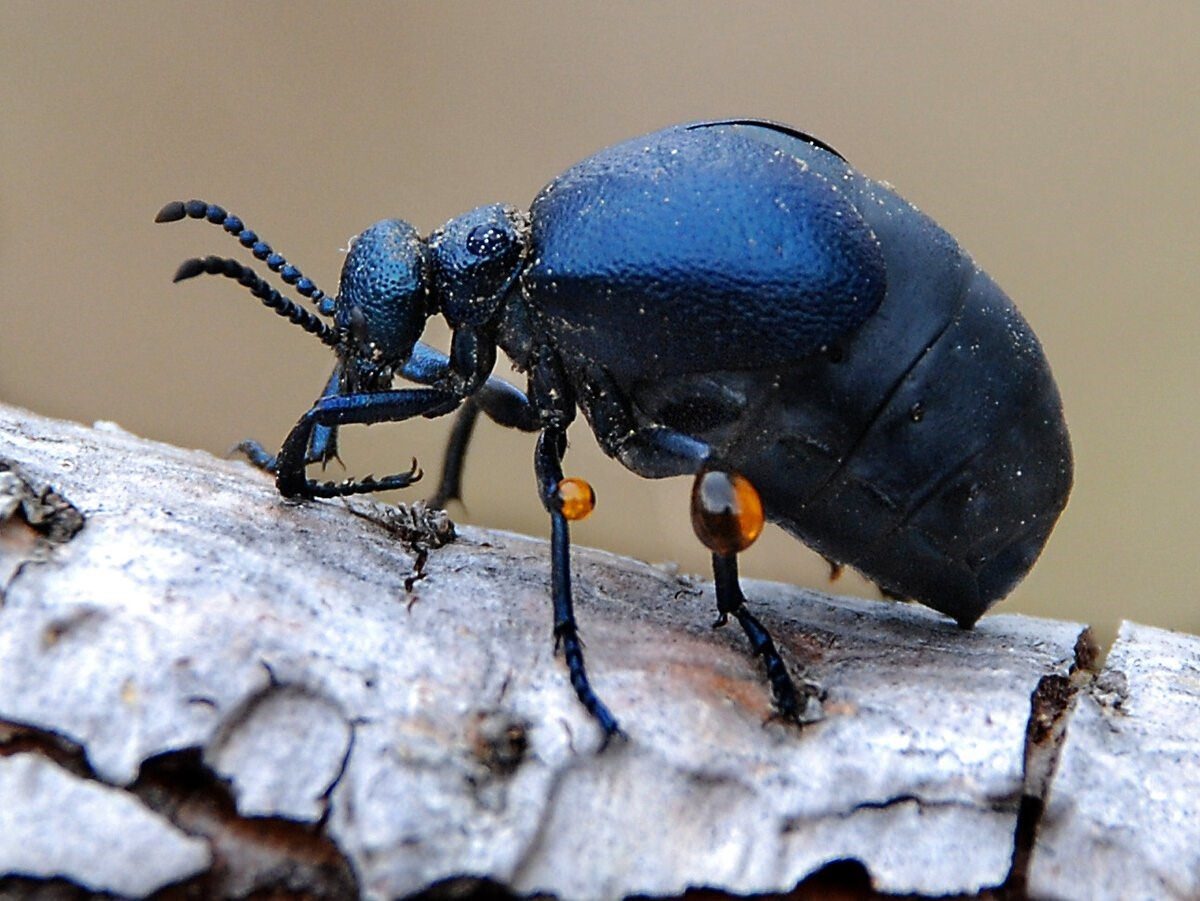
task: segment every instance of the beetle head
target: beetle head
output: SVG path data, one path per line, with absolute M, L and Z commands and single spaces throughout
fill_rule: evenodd
M 427 318 L 434 311 L 429 295 L 427 247 L 414 228 L 403 220 L 389 219 L 376 223 L 353 239 L 342 269 L 338 296 L 334 304 L 335 320 L 341 339 L 338 349 L 345 376 L 352 391 L 389 385 L 393 372 L 408 358 L 424 329 Z
M 519 273 L 527 245 L 528 225 L 527 217 L 513 208 L 497 204 L 478 208 L 449 221 L 430 236 L 428 243 L 431 260 L 433 292 L 438 306 L 452 328 L 483 326 L 494 317 L 510 287 Z

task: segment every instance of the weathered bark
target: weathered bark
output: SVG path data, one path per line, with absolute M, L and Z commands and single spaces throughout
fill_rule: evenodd
M 1044 897 L 1200 898 L 1200 638 L 1125 622 L 1099 676 L 1088 686 L 1073 711 L 1057 770 L 1049 792 L 1030 871 L 1030 891 Z
M 138 439 L 110 425 L 90 429 L 0 407 L 0 895 L 51 880 L 136 897 L 176 884 L 221 897 L 282 888 L 314 895 L 396 897 L 440 886 L 481 885 L 575 899 L 677 894 L 694 885 L 736 893 L 787 891 L 816 873 L 864 891 L 935 895 L 1022 890 L 1031 871 L 1035 891 L 1078 898 L 1122 895 L 1113 879 L 1134 880 L 1141 843 L 1168 842 L 1173 852 L 1141 859 L 1146 884 L 1183 897 L 1196 894 L 1200 855 L 1196 706 L 1197 640 L 1181 636 L 1151 664 L 1134 665 L 1136 644 L 1166 641 L 1156 629 L 1126 629 L 1116 658 L 1128 678 L 1093 677 L 1091 636 L 1081 625 L 998 614 L 968 633 L 921 607 L 836 598 L 776 584 L 746 582 L 747 594 L 791 665 L 825 689 L 824 720 L 801 729 L 770 720 L 770 692 L 736 629 L 711 630 L 715 606 L 710 585 L 603 552 L 574 549 L 576 601 L 593 681 L 631 737 L 598 753 L 599 732 L 576 701 L 550 639 L 547 544 L 531 537 L 466 528 L 452 541 L 443 515 L 362 501 L 284 502 L 269 479 L 244 464 Z M 1171 753 L 1180 768 L 1148 806 L 1137 797 L 1140 754 L 1171 778 Z M 1103 783 L 1088 775 L 1098 753 L 1109 763 Z M 1072 701 L 1082 692 L 1080 728 L 1071 719 Z M 1046 791 L 1049 814 L 1034 837 Z

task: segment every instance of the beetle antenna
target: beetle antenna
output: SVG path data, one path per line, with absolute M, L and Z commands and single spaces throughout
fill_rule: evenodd
M 265 262 L 269 269 L 279 274 L 285 283 L 295 287 L 297 292 L 313 301 L 322 315 L 332 315 L 335 301 L 264 241 L 260 240 L 256 233 L 245 226 L 240 218 L 225 211 L 222 207 L 199 200 L 192 200 L 185 202 L 177 201 L 166 204 L 155 217 L 155 223 L 174 222 L 185 218 L 202 219 L 223 227 L 225 231 L 234 237 L 258 259 Z
M 339 333 L 303 307 L 283 295 L 257 275 L 253 270 L 234 259 L 210 256 L 185 260 L 176 271 L 173 281 L 178 282 L 203 274 L 220 275 L 235 280 L 277 313 L 317 337 L 328 346 L 336 348 L 340 345 Z

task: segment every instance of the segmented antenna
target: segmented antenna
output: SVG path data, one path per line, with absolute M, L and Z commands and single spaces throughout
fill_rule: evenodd
M 261 300 L 263 304 L 315 336 L 330 347 L 337 347 L 339 343 L 338 332 L 324 323 L 315 315 L 283 295 L 257 275 L 253 270 L 234 259 L 210 256 L 203 258 L 186 259 L 179 267 L 173 280 L 177 282 L 203 274 L 220 275 L 235 280 Z
M 303 296 L 313 301 L 321 314 L 328 316 L 334 312 L 334 300 L 319 288 L 266 242 L 259 239 L 255 232 L 245 227 L 240 218 L 225 211 L 222 207 L 199 200 L 192 200 L 185 202 L 177 201 L 166 204 L 155 217 L 155 223 L 174 222 L 184 218 L 203 219 L 213 224 L 222 226 L 226 232 L 232 235 L 258 259 L 265 262 L 269 269 L 279 274 L 285 283 L 294 287 Z

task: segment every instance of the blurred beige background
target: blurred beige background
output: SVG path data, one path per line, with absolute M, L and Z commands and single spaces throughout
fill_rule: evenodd
M 404 216 L 424 232 L 485 201 L 524 204 L 559 170 L 610 143 L 674 122 L 722 115 L 777 118 L 823 137 L 870 175 L 888 180 L 951 231 L 1015 299 L 1042 339 L 1063 393 L 1077 456 L 1076 492 L 1039 565 L 1001 610 L 1085 619 L 1110 632 L 1120 617 L 1200 632 L 1197 419 L 1200 252 L 1198 4 L 619 4 L 39 4 L 9 1 L 0 6 L 0 267 L 6 296 L 0 314 L 0 399 L 55 416 L 113 420 L 142 435 L 222 453 L 246 435 L 275 446 L 316 395 L 332 361 L 325 349 L 222 279 L 171 286 L 174 265 L 186 256 L 239 251 L 219 230 L 194 222 L 155 227 L 151 218 L 164 201 L 200 197 L 228 207 L 332 292 L 348 237 L 384 216 Z M 597 486 L 599 510 L 574 530 L 578 541 L 702 571 L 707 563 L 687 524 L 687 480 L 644 483 L 601 456 L 585 427 L 575 427 L 567 469 Z M 486 425 L 467 469 L 467 521 L 541 534 L 548 529 L 533 492 L 530 439 Z M 435 475 L 447 421 L 355 430 L 342 456 L 354 473 L 391 471 L 415 453 Z M 825 587 L 826 567 L 796 542 L 774 529 L 746 555 L 749 574 Z M 847 575 L 835 588 L 873 593 Z

